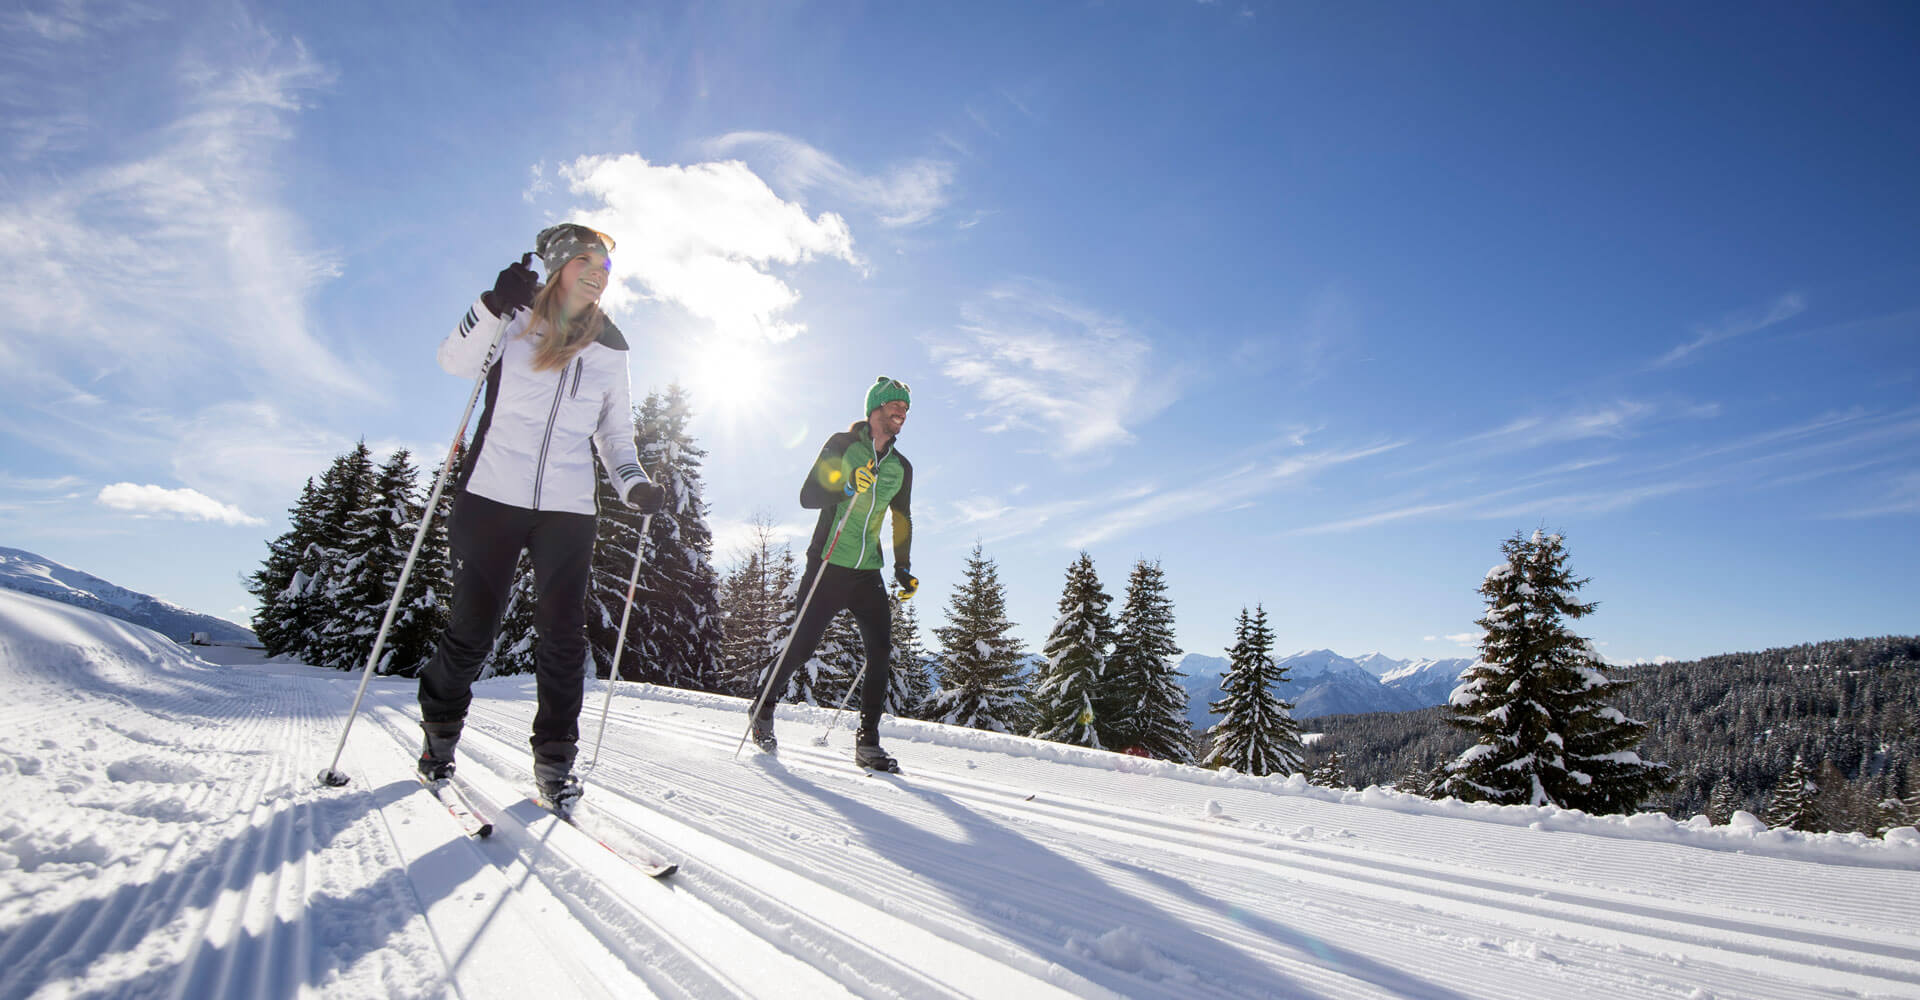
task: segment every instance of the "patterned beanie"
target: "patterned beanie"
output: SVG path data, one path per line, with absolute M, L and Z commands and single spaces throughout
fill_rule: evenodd
M 573 223 L 564 223 L 543 229 L 536 237 L 535 251 L 541 259 L 546 276 L 550 280 L 573 258 L 585 253 L 596 252 L 610 256 L 615 243 L 611 237 L 585 226 Z
M 867 392 L 865 413 L 870 414 L 888 402 L 896 400 L 907 402 L 911 406 L 909 387 L 906 383 L 881 375 Z

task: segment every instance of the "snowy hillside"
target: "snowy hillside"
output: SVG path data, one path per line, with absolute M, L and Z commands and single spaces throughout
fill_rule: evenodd
M 214 641 L 253 643 L 257 639 L 250 630 L 226 620 L 190 610 L 151 596 L 130 590 L 24 550 L 0 547 L 0 587 L 56 600 L 145 626 L 178 641 L 186 641 L 193 632 L 207 632 Z
M 583 818 L 611 848 L 551 819 L 526 800 L 531 682 L 510 678 L 481 683 L 460 768 L 498 827 L 490 840 L 472 841 L 408 774 L 416 738 L 409 683 L 377 678 L 341 761 L 349 786 L 320 788 L 356 678 L 290 664 L 207 663 L 152 632 L 61 603 L 0 591 L 0 946 L 0 1000 L 30 997 L 725 997 L 1570 998 L 1920 997 L 1920 833 L 1903 829 L 1887 841 L 1675 823 L 1660 815 L 1600 819 L 1548 809 L 1434 803 L 1376 789 L 1341 793 L 919 723 L 888 722 L 882 734 L 909 772 L 904 778 L 866 777 L 848 764 L 848 733 L 812 747 L 825 713 L 783 707 L 781 757 L 732 756 L 743 722 L 738 699 L 621 685 Z M 616 852 L 670 851 L 683 868 L 665 882 L 647 879 Z M 591 741 L 603 689 L 594 686 L 583 728 Z

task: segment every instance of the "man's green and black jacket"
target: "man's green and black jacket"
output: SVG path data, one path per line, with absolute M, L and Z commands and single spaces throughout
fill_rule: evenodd
M 888 510 L 893 511 L 892 538 L 896 576 L 909 575 L 911 536 L 910 503 L 913 477 L 912 466 L 893 441 L 880 455 L 875 453 L 868 423 L 861 421 L 827 440 L 800 491 L 801 506 L 822 511 L 807 550 L 809 568 L 818 563 L 830 542 L 834 546 L 828 562 L 845 568 L 878 570 L 884 563 L 880 543 L 880 528 Z M 874 485 L 865 492 L 849 497 L 848 488 L 856 469 L 871 464 L 875 477 Z M 834 532 L 844 515 L 847 519 L 837 542 L 833 542 Z

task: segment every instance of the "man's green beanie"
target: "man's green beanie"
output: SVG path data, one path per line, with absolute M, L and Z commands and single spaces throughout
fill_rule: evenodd
M 865 414 L 870 414 L 888 402 L 896 400 L 907 402 L 911 406 L 909 388 L 905 383 L 885 376 L 880 376 L 866 394 Z

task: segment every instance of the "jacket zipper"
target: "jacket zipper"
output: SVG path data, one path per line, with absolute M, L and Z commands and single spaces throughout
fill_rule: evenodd
M 560 404 L 566 388 L 567 379 L 564 369 L 556 383 L 555 393 L 536 465 L 536 477 L 534 482 L 532 507 L 536 511 L 540 509 L 540 501 L 547 458 Z
M 872 518 L 877 505 L 877 492 L 880 464 L 884 459 L 876 453 L 873 462 L 874 466 L 875 484 L 867 490 L 870 498 L 869 513 L 862 519 L 862 537 L 861 550 L 854 567 L 857 569 L 864 562 L 867 550 L 867 545 L 871 537 Z

